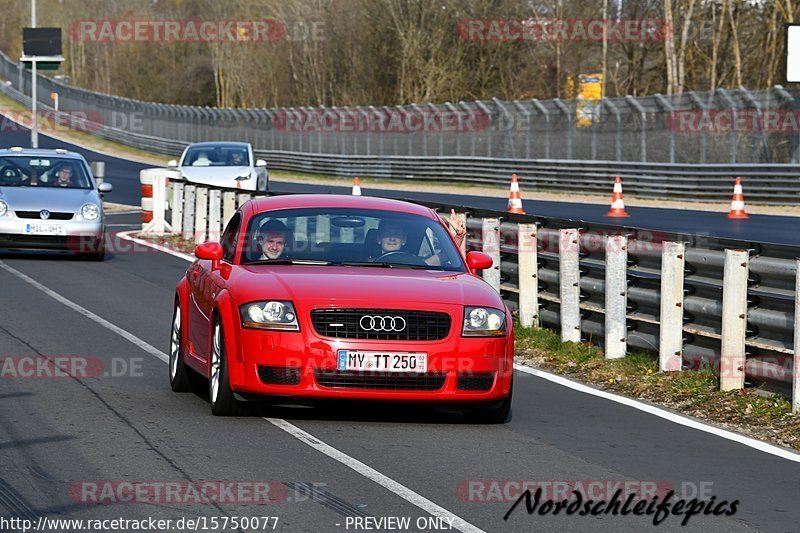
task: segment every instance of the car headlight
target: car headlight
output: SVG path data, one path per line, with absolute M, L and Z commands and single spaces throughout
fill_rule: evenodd
M 97 205 L 92 203 L 86 203 L 81 208 L 81 214 L 84 220 L 94 220 L 98 218 L 99 214 L 99 209 Z
M 500 310 L 488 307 L 477 307 L 467 306 L 465 309 L 462 336 L 503 336 L 506 332 L 506 320 L 505 313 Z
M 243 327 L 250 328 L 295 331 L 299 331 L 299 326 L 295 310 L 291 301 L 270 300 L 272 301 L 259 301 L 246 304 L 239 307 Z
M 4 216 L 7 214 L 8 210 L 8 204 L 4 201 L 0 200 L 0 217 Z

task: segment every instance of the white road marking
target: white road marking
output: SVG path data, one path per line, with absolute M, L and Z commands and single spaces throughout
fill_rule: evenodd
M 269 422 L 303 442 L 355 471 L 368 479 L 372 480 L 403 499 L 435 517 L 442 517 L 452 519 L 453 527 L 465 533 L 485 533 L 480 529 L 419 494 L 352 457 L 336 449 L 288 422 L 282 419 L 264 418 Z M 131 333 L 117 326 L 64 297 L 0 260 L 0 267 L 59 302 L 122 337 L 163 362 L 168 363 L 169 356 Z
M 733 441 L 763 452 L 796 462 L 800 462 L 800 454 L 789 450 L 730 431 L 709 425 L 701 421 L 626 397 L 593 388 L 588 386 L 551 373 L 520 364 L 514 364 L 515 368 L 520 371 L 577 391 L 608 400 L 633 408 L 683 426 L 702 431 L 729 440 Z
M 795 452 L 726 430 L 709 425 L 701 421 L 685 416 L 676 414 L 660 408 L 629 398 L 598 390 L 551 373 L 515 363 L 515 369 L 552 382 L 565 387 L 619 403 L 678 424 L 742 444 L 751 448 L 795 462 L 800 462 L 800 454 Z M 191 257 L 164 248 L 163 251 L 179 257 L 183 256 L 187 261 L 194 261 Z M 136 239 L 138 243 L 161 250 L 157 245 Z
M 184 253 L 173 250 L 158 244 L 134 237 L 131 235 L 140 231 L 138 229 L 129 231 L 117 233 L 117 236 L 122 239 L 131 241 L 136 243 L 180 258 L 190 262 L 194 262 L 195 257 Z
M 388 490 L 431 515 L 435 517 L 447 518 L 454 528 L 466 533 L 482 533 L 482 530 L 403 485 L 384 475 L 367 465 L 331 446 L 283 419 L 265 418 L 267 421 L 320 452 L 350 468 L 356 472 L 382 486 Z
M 146 352 L 164 362 L 168 362 L 169 358 L 166 354 L 134 335 L 97 315 L 57 293 L 21 272 L 8 265 L 4 262 L 0 260 L 0 267 L 13 275 L 17 277 L 59 302 L 122 337 Z

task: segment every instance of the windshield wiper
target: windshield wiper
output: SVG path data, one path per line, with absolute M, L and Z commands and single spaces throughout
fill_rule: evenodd
M 430 265 L 420 265 L 399 263 L 364 261 L 345 261 L 341 262 L 331 263 L 337 266 L 350 266 L 384 268 L 398 268 L 421 269 L 430 269 Z
M 247 265 L 271 264 L 284 265 L 313 265 L 324 266 L 333 264 L 329 261 L 299 259 L 278 258 L 274 259 L 263 259 L 246 262 Z

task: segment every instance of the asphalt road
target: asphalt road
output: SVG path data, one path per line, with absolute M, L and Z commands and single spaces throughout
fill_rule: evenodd
M 689 499 L 702 489 L 701 500 L 740 500 L 735 516 L 694 516 L 684 528 L 679 517 L 669 516 L 657 531 L 796 531 L 800 522 L 800 464 L 552 383 L 517 371 L 512 421 L 502 426 L 468 425 L 458 413 L 392 405 L 333 403 L 314 408 L 284 407 L 257 410 L 249 416 L 227 419 L 212 417 L 204 394 L 174 394 L 169 389 L 166 364 L 151 352 L 167 352 L 174 287 L 189 264 L 182 259 L 140 247 L 132 251 L 128 242 L 115 239 L 107 262 L 87 263 L 54 254 L 9 252 L 0 256 L 0 356 L 29 358 L 51 369 L 61 355 L 88 362 L 88 371 L 75 370 L 72 377 L 18 377 L 5 366 L 0 383 L 0 517 L 111 519 L 278 516 L 276 531 L 365 531 L 346 526 L 348 518 L 409 517 L 412 527 L 371 529 L 385 531 L 435 531 L 431 526 L 416 528 L 416 520 L 430 518 L 426 501 L 464 520 L 461 531 L 640 531 L 653 528 L 652 517 L 527 515 L 522 505 L 503 521 L 514 500 L 485 502 L 480 498 L 503 499 L 503 493 L 465 490 L 469 481 L 503 489 L 506 481 L 565 482 L 636 480 L 675 488 Z M 244 487 L 263 482 L 274 502 L 238 496 L 233 503 L 196 503 L 184 488 L 170 497 L 154 495 L 152 487 L 167 482 L 187 484 L 222 479 Z M 110 215 L 116 230 L 135 223 L 135 215 Z M 152 489 L 127 501 L 126 482 Z M 321 442 L 346 455 L 348 465 L 320 450 Z M 278 426 L 288 424 L 308 434 L 299 439 Z M 93 503 L 101 495 L 107 505 Z
M 631 218 L 617 219 L 604 217 L 609 206 L 564 202 L 523 200 L 524 210 L 529 214 L 660 231 L 702 235 L 756 242 L 770 242 L 791 245 L 800 245 L 800 218 L 768 215 L 752 215 L 748 220 L 728 220 L 725 213 L 645 207 L 627 207 Z M 106 196 L 108 201 L 132 205 L 140 205 L 139 171 L 150 166 L 123 159 L 115 158 L 47 137 L 40 134 L 40 148 L 66 148 L 83 154 L 88 161 L 104 161 L 106 165 L 106 180 L 115 186 L 114 192 Z M 373 189 L 366 182 L 362 187 L 363 194 L 384 197 L 435 201 L 447 204 L 505 211 L 508 200 L 502 198 L 452 194 L 439 194 L 412 190 L 404 191 Z M 272 190 L 279 192 L 350 194 L 351 188 L 320 185 L 270 182 Z M 0 132 L 0 147 L 19 146 L 30 146 L 29 134 L 21 128 L 14 132 Z

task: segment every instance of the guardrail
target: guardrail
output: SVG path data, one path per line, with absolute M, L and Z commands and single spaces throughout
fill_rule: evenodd
M 417 202 L 446 213 L 452 208 L 467 218 L 466 250 L 482 250 L 493 256 L 496 265 L 482 274 L 501 294 L 511 311 L 517 312 L 524 327 L 537 324 L 560 330 L 563 340 L 595 342 L 604 346 L 606 358 L 622 357 L 629 348 L 658 353 L 661 370 L 669 371 L 709 364 L 719 371 L 723 389 L 742 388 L 748 379 L 792 386 L 794 411 L 800 410 L 800 297 L 800 259 L 800 248 L 587 223 L 582 221 L 522 215 L 428 202 Z M 235 189 L 214 188 L 182 182 L 179 171 L 162 169 L 143 170 L 143 183 L 160 183 L 170 203 L 154 204 L 153 221 L 146 226 L 148 232 L 160 233 L 170 231 L 196 242 L 216 240 L 236 209 L 254 196 Z M 170 193 L 166 193 L 165 177 L 170 179 Z

